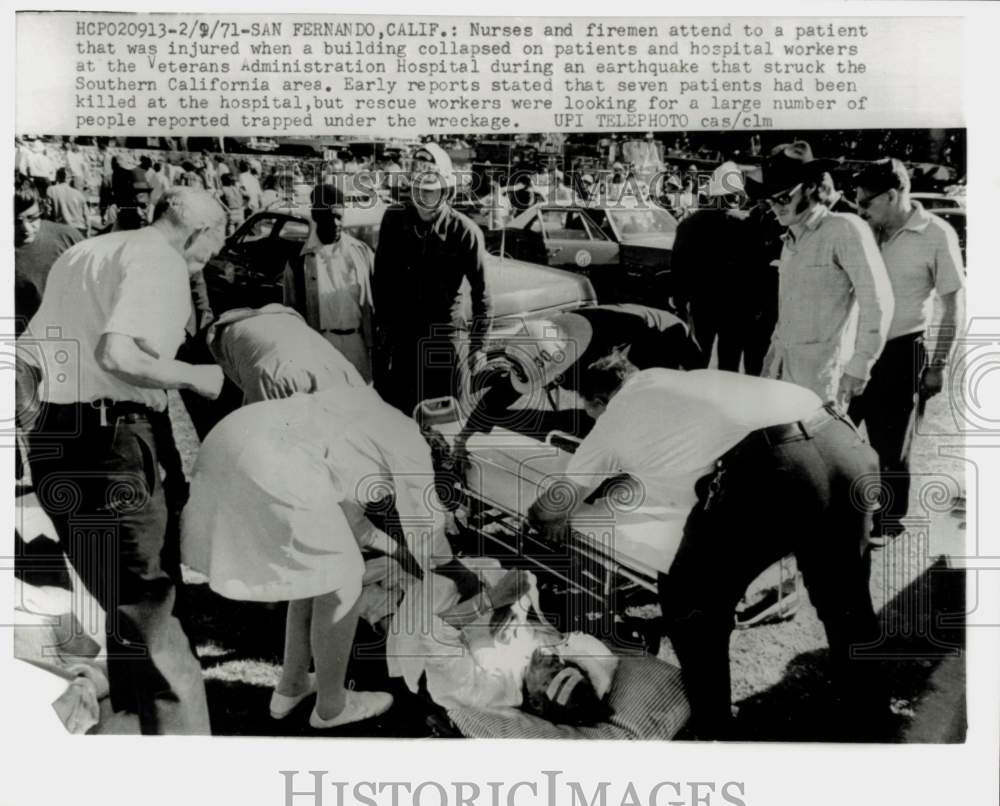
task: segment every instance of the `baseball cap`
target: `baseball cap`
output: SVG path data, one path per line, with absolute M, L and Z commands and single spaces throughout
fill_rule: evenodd
M 425 187 L 436 186 L 455 187 L 456 181 L 452 161 L 449 155 L 437 143 L 426 143 L 418 147 L 412 154 L 411 182 L 414 186 Z

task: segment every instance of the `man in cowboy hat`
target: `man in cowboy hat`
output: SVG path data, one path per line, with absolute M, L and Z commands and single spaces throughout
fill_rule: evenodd
M 812 388 L 824 401 L 832 401 L 845 408 L 865 388 L 872 367 L 883 348 L 893 310 L 893 296 L 886 269 L 870 229 L 856 215 L 831 211 L 830 207 L 838 199 L 830 173 L 833 161 L 814 159 L 808 143 L 799 141 L 776 148 L 764 166 L 763 184 L 757 185 L 758 195 L 765 199 L 785 232 L 779 266 L 778 321 L 764 365 L 764 374 Z
M 461 290 L 464 279 L 469 284 L 472 317 L 469 326 L 468 360 L 472 360 L 481 349 L 491 321 L 492 309 L 485 273 L 486 254 L 481 229 L 448 204 L 457 182 L 449 155 L 435 143 L 425 143 L 414 151 L 410 180 L 410 200 L 406 205 L 387 209 L 381 224 L 372 285 L 377 347 L 373 372 L 375 387 L 387 402 L 409 415 L 419 400 L 453 394 L 458 360 L 454 337 L 464 318 Z

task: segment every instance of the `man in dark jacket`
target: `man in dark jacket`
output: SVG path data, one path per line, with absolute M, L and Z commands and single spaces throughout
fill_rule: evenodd
M 374 265 L 373 292 L 377 336 L 373 372 L 375 387 L 385 400 L 409 415 L 419 400 L 453 394 L 459 360 L 473 361 L 480 350 L 489 328 L 492 310 L 484 269 L 486 257 L 482 234 L 477 226 L 447 203 L 456 182 L 450 158 L 438 145 L 431 143 L 421 146 L 414 155 L 410 201 L 402 207 L 388 209 L 382 221 Z M 468 282 L 471 298 L 468 348 L 457 349 L 455 336 L 465 326 L 460 292 L 463 280 Z
M 671 258 L 672 269 L 678 279 L 678 307 L 689 319 L 696 339 L 709 358 L 718 337 L 718 368 L 738 372 L 754 313 L 746 301 L 754 281 L 749 271 L 749 254 L 747 214 L 741 207 L 745 196 L 741 171 L 733 162 L 722 163 L 713 174 L 708 186 L 709 206 L 696 211 L 679 223 Z

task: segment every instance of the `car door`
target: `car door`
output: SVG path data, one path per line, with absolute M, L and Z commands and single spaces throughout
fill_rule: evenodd
M 539 219 L 549 265 L 574 270 L 585 270 L 592 266 L 604 266 L 617 263 L 619 249 L 617 244 L 612 241 L 593 223 L 582 209 L 577 207 L 542 207 Z

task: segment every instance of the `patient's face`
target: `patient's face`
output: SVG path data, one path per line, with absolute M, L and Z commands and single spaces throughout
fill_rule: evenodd
M 566 663 L 557 653 L 544 649 L 536 649 L 524 675 L 525 697 L 525 708 L 550 721 L 571 724 L 586 724 L 599 721 L 602 715 L 598 697 L 588 676 L 575 664 Z

